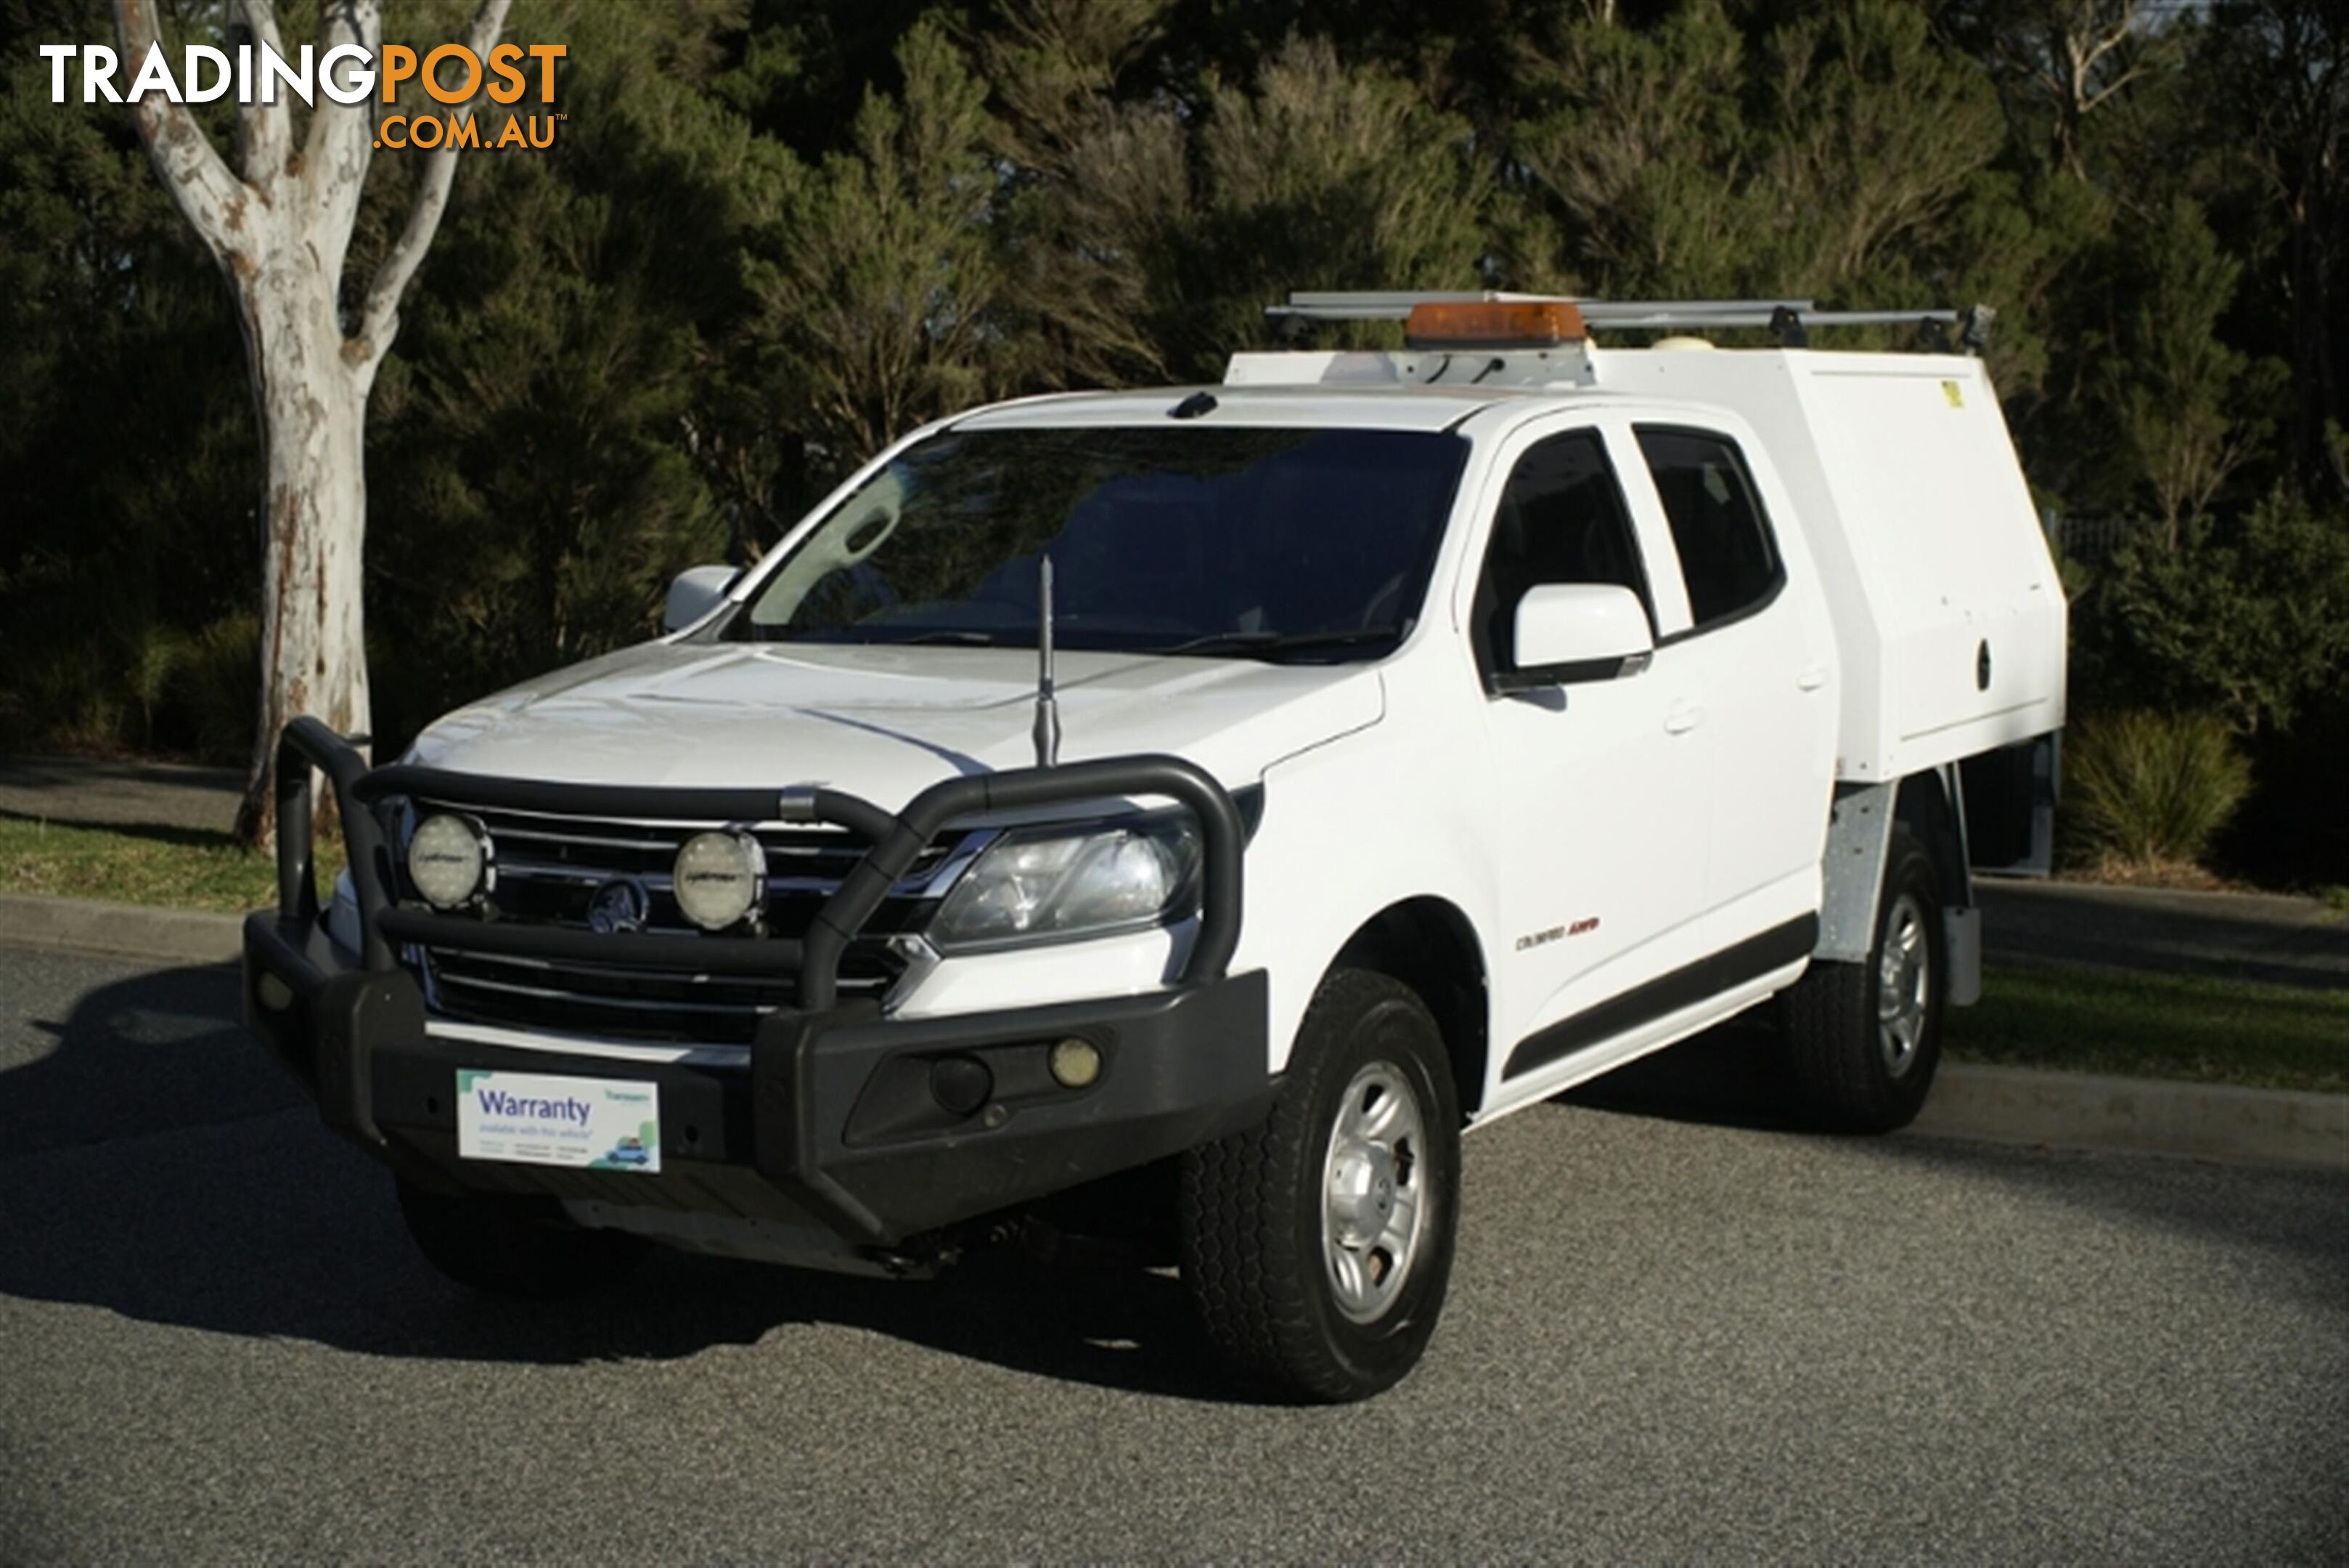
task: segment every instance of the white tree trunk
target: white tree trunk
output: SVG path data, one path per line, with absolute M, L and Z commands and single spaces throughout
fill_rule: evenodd
M 365 735 L 371 721 L 364 630 L 363 553 L 367 515 L 364 447 L 365 415 L 374 363 L 347 356 L 332 289 L 300 245 L 285 262 L 264 265 L 243 297 L 256 405 L 265 456 L 263 509 L 262 670 L 255 742 L 240 823 L 242 836 L 264 844 L 274 836 L 273 768 L 279 732 L 295 715 L 314 715 L 344 735 Z M 279 266 L 294 276 L 269 278 Z
M 132 114 L 165 188 L 221 267 L 238 305 L 264 451 L 262 679 L 255 746 L 238 832 L 264 847 L 274 843 L 274 763 L 281 730 L 295 716 L 316 716 L 347 737 L 365 734 L 371 721 L 364 634 L 365 410 L 376 371 L 398 329 L 398 304 L 432 240 L 449 197 L 458 152 L 452 146 L 428 154 L 408 219 L 348 320 L 342 312 L 344 266 L 374 145 L 373 104 L 340 105 L 320 93 L 297 139 L 293 100 L 240 108 L 234 171 L 184 108 L 155 91 L 132 99 Z M 317 57 L 338 45 L 381 46 L 380 0 L 340 0 L 320 9 Z M 158 0 L 114 0 L 124 68 L 132 78 L 160 36 Z M 512 0 L 481 0 L 464 43 L 481 58 L 498 40 Z M 273 0 L 234 0 L 255 41 L 284 52 Z

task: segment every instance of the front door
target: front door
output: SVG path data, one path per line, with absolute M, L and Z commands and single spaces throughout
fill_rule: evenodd
M 1702 906 L 1707 839 L 1704 734 L 1672 722 L 1669 645 L 1648 670 L 1514 695 L 1485 696 L 1487 750 L 1481 792 L 1499 856 L 1495 882 L 1500 907 L 1494 979 L 1495 1065 L 1505 1079 L 1547 1070 L 1585 1041 L 1517 1044 L 1656 976 L 1660 938 Z M 1467 628 L 1482 677 L 1513 667 L 1516 604 L 1531 587 L 1568 583 L 1619 584 L 1639 595 L 1657 628 L 1655 580 L 1599 430 L 1586 428 L 1526 437 L 1496 500 Z M 1668 627 L 1684 616 L 1668 558 L 1663 564 Z

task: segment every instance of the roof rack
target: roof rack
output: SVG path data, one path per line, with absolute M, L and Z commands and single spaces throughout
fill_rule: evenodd
M 1763 328 L 1775 333 L 1782 347 L 1806 347 L 1809 328 L 1909 325 L 1923 328 L 1929 347 L 1948 347 L 1950 327 L 1961 327 L 1958 342 L 1971 353 L 1982 350 L 1994 313 L 1989 306 L 1896 311 L 1822 311 L 1811 298 L 1724 300 L 1608 301 L 1570 296 L 1485 291 L 1292 291 L 1288 304 L 1268 306 L 1267 316 L 1298 325 L 1320 321 L 1406 320 L 1413 307 L 1421 304 L 1560 303 L 1577 306 L 1586 325 L 1595 330 Z

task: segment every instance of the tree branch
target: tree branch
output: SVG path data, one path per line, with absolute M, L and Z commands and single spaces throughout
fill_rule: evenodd
M 240 106 L 238 113 L 239 171 L 246 182 L 265 188 L 286 171 L 285 167 L 292 142 L 290 94 L 274 104 L 263 105 L 256 91 L 254 103 Z M 238 8 L 254 37 L 256 81 L 263 78 L 261 47 L 283 53 L 283 41 L 272 0 L 238 0 Z
M 354 346 L 370 365 L 380 360 L 398 332 L 399 302 L 435 236 L 450 195 L 459 153 L 452 144 L 429 154 L 402 234 L 380 262 L 367 294 Z M 483 0 L 465 40 L 476 57 L 484 59 L 502 31 L 512 0 Z
M 242 246 L 247 192 L 185 107 L 150 91 L 130 100 L 133 118 L 159 175 L 182 215 L 222 265 Z M 114 0 L 123 67 L 132 78 L 160 38 L 155 0 Z
M 338 103 L 323 92 L 324 57 L 331 48 L 351 43 L 375 51 L 381 46 L 380 0 L 324 0 L 316 41 L 322 83 L 312 108 L 300 161 L 304 189 L 309 199 L 308 238 L 323 273 L 339 279 L 371 158 L 375 108 L 371 97 L 351 104 Z
M 2096 78 L 2106 57 L 2129 42 L 2134 29 L 2134 4 L 2125 5 L 2117 20 L 2102 32 L 2095 32 L 2090 21 L 2067 35 L 2066 45 L 2070 72 L 2068 90 L 2075 114 L 2082 119 L 2101 101 L 2138 75 L 2137 67 L 2127 67 L 2116 76 L 2099 84 Z
M 2089 94 L 2079 105 L 2079 114 L 2083 118 L 2145 74 L 2143 67 L 2132 66 L 2105 80 L 2103 85 Z

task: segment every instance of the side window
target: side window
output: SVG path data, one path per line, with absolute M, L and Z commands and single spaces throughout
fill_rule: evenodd
M 1480 665 L 1487 672 L 1513 668 L 1515 618 L 1518 602 L 1527 588 L 1550 584 L 1614 584 L 1638 594 L 1653 628 L 1654 611 L 1626 504 L 1599 435 L 1579 431 L 1543 441 L 1519 459 L 1498 504 L 1484 570 L 1475 600 L 1472 632 Z
M 1737 446 L 1724 437 L 1690 431 L 1642 427 L 1636 432 L 1673 536 L 1696 630 L 1760 607 L 1776 590 L 1782 575 L 1777 551 Z

